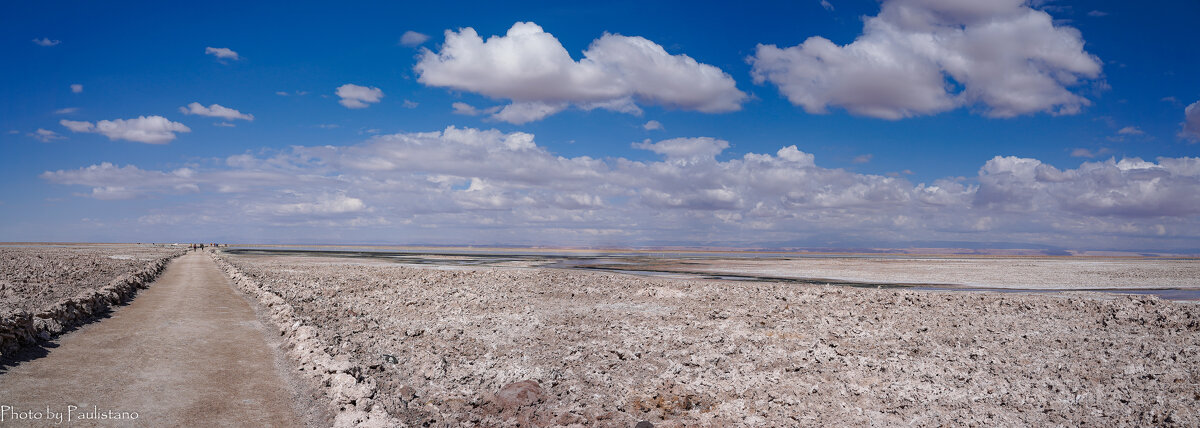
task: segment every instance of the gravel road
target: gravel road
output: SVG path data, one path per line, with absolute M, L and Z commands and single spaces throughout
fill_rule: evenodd
M 231 288 L 229 281 L 208 256 L 193 252 L 172 262 L 162 276 L 128 305 L 117 309 L 110 317 L 85 326 L 54 341 L 43 350 L 30 350 L 24 361 L 7 364 L 0 374 L 0 408 L 10 406 L 3 426 L 53 426 L 53 421 L 28 419 L 12 421 L 21 412 L 40 412 L 43 418 L 50 416 L 47 410 L 65 415 L 73 405 L 71 426 L 280 426 L 329 425 L 328 418 L 301 393 L 305 388 L 288 378 L 273 330 L 263 326 L 249 302 Z M 105 420 L 78 420 L 88 417 L 111 417 Z

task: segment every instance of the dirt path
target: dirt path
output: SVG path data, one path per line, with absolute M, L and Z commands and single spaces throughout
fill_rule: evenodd
M 303 416 L 297 411 L 295 389 L 277 367 L 277 354 L 264 327 L 247 301 L 235 292 L 224 275 L 207 255 L 191 253 L 175 260 L 150 288 L 141 292 L 130 304 L 115 311 L 111 317 L 91 324 L 60 338 L 44 357 L 22 362 L 0 374 L 0 426 L 52 426 L 60 413 L 64 426 L 304 426 Z M 78 421 L 79 416 L 123 417 L 119 419 Z M 15 412 L 29 412 L 25 416 L 43 418 L 13 420 Z M 71 413 L 71 423 L 67 423 L 69 406 L 78 406 Z

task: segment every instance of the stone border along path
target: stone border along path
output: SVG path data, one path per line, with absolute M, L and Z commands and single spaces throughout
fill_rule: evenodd
M 271 322 L 280 329 L 293 364 L 298 366 L 298 373 L 324 386 L 324 392 L 335 413 L 334 427 L 393 427 L 404 425 L 373 403 L 376 390 L 376 379 L 363 376 L 361 368 L 350 362 L 348 355 L 330 355 L 326 350 L 337 352 L 335 348 L 328 346 L 318 339 L 315 327 L 303 323 L 295 314 L 293 307 L 278 295 L 275 291 L 242 272 L 222 258 L 217 252 L 211 252 L 213 259 L 228 275 L 236 286 L 258 300 L 261 305 L 269 310 Z
M 0 426 L 55 426 L 53 411 L 63 417 L 63 426 L 72 415 L 71 426 L 303 426 L 314 421 L 312 406 L 297 393 L 298 388 L 278 366 L 271 342 L 274 331 L 259 321 L 251 304 L 231 287 L 229 280 L 207 254 L 189 253 L 169 264 L 159 279 L 127 306 L 118 308 L 107 318 L 62 336 L 44 357 L 24 361 L 0 373 L 0 415 L 6 418 Z M 11 420 L 22 412 L 31 417 L 36 413 L 44 420 Z M 82 416 L 109 420 L 78 420 Z

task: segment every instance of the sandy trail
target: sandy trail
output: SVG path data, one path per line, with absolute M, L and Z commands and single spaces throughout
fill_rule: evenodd
M 72 404 L 75 418 L 86 412 L 138 412 L 135 420 L 70 421 L 72 426 L 303 426 L 305 417 L 298 410 L 295 388 L 277 362 L 277 354 L 264 327 L 247 301 L 232 289 L 227 278 L 207 255 L 192 253 L 175 260 L 149 289 L 140 292 L 130 305 L 117 309 L 112 316 L 61 337 L 44 357 L 22 362 L 0 374 L 0 406 L 11 406 L 12 411 L 41 412 L 43 418 L 51 417 L 46 410 L 65 414 Z M 10 412 L 0 426 L 49 426 L 57 420 L 13 420 Z

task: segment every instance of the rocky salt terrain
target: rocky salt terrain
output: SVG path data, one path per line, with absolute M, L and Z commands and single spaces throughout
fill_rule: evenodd
M 0 246 L 0 358 L 22 346 L 47 340 L 73 326 L 90 320 L 132 296 L 136 289 L 144 287 L 155 278 L 172 256 L 179 254 L 181 250 L 169 247 L 146 245 L 77 245 L 47 246 L 24 245 L 20 246 Z
M 224 256 L 236 281 L 271 309 L 292 346 L 297 369 L 322 380 L 342 413 L 337 421 L 434 426 L 633 426 L 643 420 L 659 426 L 911 425 L 1200 425 L 1200 305 L 1173 303 L 1150 297 L 1105 297 L 1081 293 L 1061 296 L 861 289 L 774 283 L 678 280 L 547 269 L 490 268 L 442 269 L 265 256 Z
M 79 293 L 98 289 L 119 276 L 139 269 L 148 262 L 179 251 L 169 247 L 124 245 L 116 246 L 86 245 L 70 246 L 0 246 L 0 312 L 18 310 L 37 310 Z

